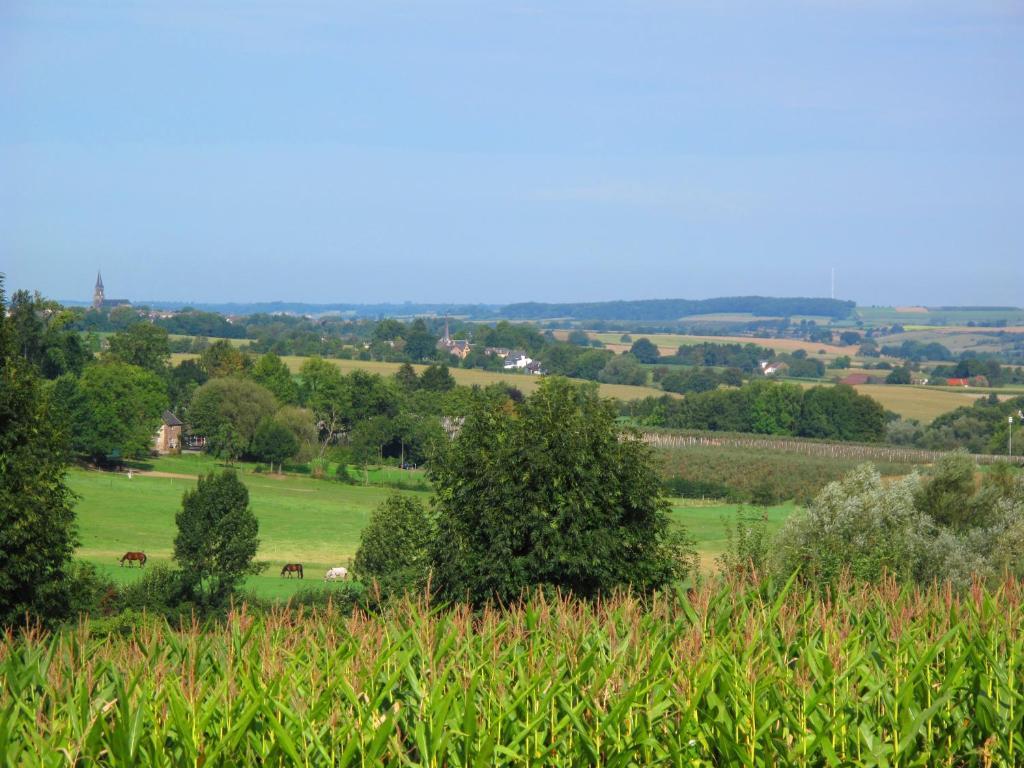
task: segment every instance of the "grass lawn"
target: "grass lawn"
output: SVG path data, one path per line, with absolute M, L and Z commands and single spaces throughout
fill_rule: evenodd
M 263 595 L 286 597 L 303 583 L 278 577 L 284 562 L 303 562 L 308 577 L 318 581 L 328 567 L 346 564 L 358 547 L 359 535 L 373 509 L 392 491 L 388 488 L 344 485 L 338 482 L 295 476 L 280 477 L 251 473 L 251 467 L 241 467 L 241 478 L 250 491 L 250 503 L 260 522 L 260 547 L 257 558 L 271 563 L 267 571 L 249 580 L 248 586 Z M 81 497 L 77 506 L 81 543 L 77 556 L 94 564 L 119 581 L 139 577 L 139 569 L 120 568 L 116 561 L 126 550 L 144 550 L 152 562 L 170 562 L 176 530 L 174 518 L 185 490 L 195 486 L 195 480 L 172 477 L 127 476 L 74 469 L 69 474 L 70 487 Z M 177 474 L 195 474 L 217 467 L 207 456 L 165 457 L 152 462 L 156 471 Z M 409 492 L 424 498 L 425 493 Z
M 684 525 L 696 541 L 696 545 L 703 570 L 712 571 L 716 568 L 715 558 L 725 550 L 727 544 L 726 523 L 735 524 L 735 513 L 741 506 L 736 504 L 705 504 L 698 501 L 677 498 L 671 499 L 673 520 L 678 523 Z M 778 530 L 786 519 L 797 508 L 793 502 L 787 502 L 781 505 L 765 508 L 768 519 L 768 530 L 771 534 Z M 747 507 L 759 512 L 761 508 Z
M 254 465 L 241 465 L 236 468 L 250 492 L 250 505 L 260 521 L 260 547 L 257 558 L 270 564 L 265 572 L 249 579 L 246 586 L 264 597 L 285 598 L 305 584 L 323 584 L 322 577 L 328 567 L 346 564 L 358 547 L 359 535 L 371 512 L 393 490 L 374 486 L 350 486 L 335 481 L 288 475 L 280 477 L 252 472 Z M 77 555 L 117 581 L 126 582 L 139 577 L 143 570 L 118 566 L 118 558 L 129 550 L 145 551 L 151 563 L 170 563 L 176 531 L 175 514 L 180 508 L 182 493 L 196 485 L 193 478 L 137 475 L 129 480 L 126 475 L 75 469 L 69 472 L 69 485 L 80 496 L 77 506 L 81 543 Z M 685 525 L 697 540 L 704 566 L 710 568 L 726 543 L 723 516 L 731 517 L 738 505 L 708 505 L 700 502 L 672 499 L 672 519 Z M 177 475 L 196 475 L 221 466 L 206 455 L 188 454 L 178 457 L 162 457 L 145 463 L 152 471 Z M 284 562 L 301 562 L 306 568 L 307 580 L 282 579 L 279 572 Z M 777 528 L 793 508 L 792 503 L 769 509 L 770 528 Z M 426 500 L 427 493 L 402 491 Z

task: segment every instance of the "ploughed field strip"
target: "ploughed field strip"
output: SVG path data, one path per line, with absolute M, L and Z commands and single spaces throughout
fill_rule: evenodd
M 826 597 L 800 592 L 792 585 L 711 585 L 644 603 L 626 595 L 595 604 L 539 598 L 505 610 L 434 609 L 422 604 L 397 604 L 384 616 L 279 613 L 255 619 L 238 610 L 223 627 L 173 629 L 160 622 L 111 636 L 94 635 L 87 625 L 58 634 L 0 638 L 0 762 L 7 765 L 338 765 L 1020 765 L 1024 760 L 1024 637 L 1023 584 L 1010 581 L 996 591 L 902 590 L 894 584 L 839 588 Z

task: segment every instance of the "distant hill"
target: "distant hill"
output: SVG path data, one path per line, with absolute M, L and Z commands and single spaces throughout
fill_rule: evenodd
M 686 316 L 712 314 L 746 313 L 763 317 L 786 317 L 796 315 L 824 316 L 836 319 L 847 319 L 856 307 L 855 302 L 818 298 L 780 298 L 752 296 L 716 298 L 699 300 L 675 299 L 635 300 L 579 303 L 549 303 L 529 302 L 506 305 L 419 303 L 379 303 L 375 304 L 278 302 L 226 303 L 143 300 L 132 302 L 137 306 L 147 306 L 154 309 L 178 310 L 186 307 L 229 315 L 249 315 L 261 313 L 286 313 L 302 315 L 339 314 L 364 318 L 387 317 L 410 317 L 422 315 L 448 315 L 473 319 L 487 319 L 536 320 L 554 318 L 584 320 L 671 322 Z M 67 305 L 78 305 L 84 302 L 68 301 Z
M 499 309 L 499 305 L 467 305 L 412 303 L 390 303 L 368 304 L 342 303 L 319 304 L 292 302 L 217 303 L 197 302 L 166 301 L 135 301 L 137 305 L 148 306 L 155 309 L 179 310 L 185 307 L 228 315 L 244 315 L 282 313 L 305 315 L 341 314 L 356 317 L 409 317 L 425 315 L 444 315 L 478 317 L 494 317 Z
M 795 315 L 826 316 L 837 320 L 849 318 L 855 308 L 855 302 L 820 298 L 779 298 L 751 296 L 747 297 L 728 297 L 700 300 L 668 299 L 579 303 L 542 303 L 532 302 L 507 305 L 501 309 L 500 315 L 509 319 L 532 320 L 551 318 L 568 318 L 578 320 L 640 321 L 668 322 L 687 316 L 709 314 L 746 313 L 764 317 L 785 317 Z

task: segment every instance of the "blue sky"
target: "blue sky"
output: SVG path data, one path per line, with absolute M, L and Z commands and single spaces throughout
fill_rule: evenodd
M 828 295 L 830 267 L 837 269 L 837 295 L 864 304 L 1024 304 L 1024 0 L 672 0 L 627 2 L 268 2 L 0 0 L 0 265 L 10 288 L 29 287 L 62 299 L 88 299 L 97 268 L 102 267 L 108 295 L 136 300 L 366 302 L 387 301 L 492 302 L 746 295 Z

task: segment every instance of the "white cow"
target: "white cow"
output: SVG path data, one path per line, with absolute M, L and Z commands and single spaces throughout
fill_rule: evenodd
M 334 567 L 327 571 L 324 578 L 325 581 L 341 580 L 345 580 L 348 575 L 347 569 L 343 567 Z

